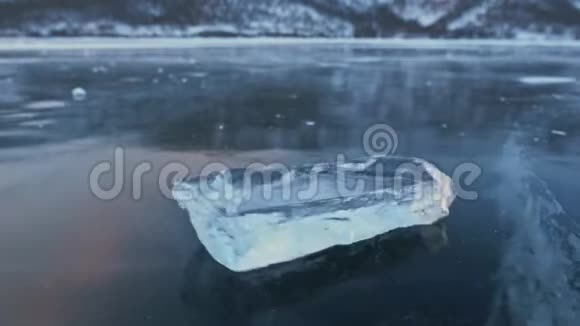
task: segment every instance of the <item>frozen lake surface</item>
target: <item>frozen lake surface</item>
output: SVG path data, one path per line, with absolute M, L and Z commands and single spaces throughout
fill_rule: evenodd
M 0 46 L 0 232 L 0 325 L 272 325 L 518 325 L 517 320 L 540 325 L 573 325 L 580 314 L 579 248 L 580 132 L 580 46 L 491 43 L 315 42 L 227 42 L 159 47 L 127 42 L 127 46 L 90 46 L 53 44 Z M 195 176 L 211 163 L 241 168 L 254 163 L 311 164 L 335 159 L 337 153 L 353 159 L 364 154 L 363 134 L 376 123 L 391 125 L 397 135 L 396 154 L 425 158 L 451 177 L 462 163 L 476 164 L 482 175 L 464 188 L 477 193 L 477 199 L 456 199 L 448 217 L 434 225 L 401 230 L 348 248 L 337 248 L 282 266 L 239 276 L 214 261 L 199 242 L 185 212 L 167 195 L 171 177 L 163 173 L 168 163 L 183 166 Z M 121 175 L 103 174 L 101 186 L 108 190 L 124 179 L 123 186 L 112 200 L 103 200 L 91 192 L 90 176 L 95 166 L 109 160 Z M 150 167 L 137 187 L 131 177 L 145 162 Z M 123 148 L 122 163 L 115 156 L 115 148 Z

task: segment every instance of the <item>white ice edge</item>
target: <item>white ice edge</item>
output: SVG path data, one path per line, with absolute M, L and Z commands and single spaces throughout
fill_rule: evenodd
M 544 40 L 488 39 L 433 39 L 411 38 L 392 38 L 386 39 L 364 38 L 275 38 L 268 37 L 244 38 L 201 38 L 197 37 L 179 38 L 154 37 L 150 38 L 104 37 L 100 38 L 94 37 L 77 37 L 65 38 L 61 37 L 49 38 L 19 37 L 2 37 L 0 41 L 0 52 L 36 50 L 86 50 L 161 49 L 180 49 L 214 47 L 259 46 L 306 45 L 312 46 L 345 45 L 368 46 L 390 48 L 409 48 L 428 49 L 478 47 L 490 46 L 513 47 L 567 47 L 580 48 L 580 40 L 571 40 L 567 39 L 559 40 L 548 39 Z
M 329 212 L 281 223 L 284 218 L 277 214 L 248 214 L 240 218 L 222 217 L 214 214 L 214 205 L 207 199 L 201 197 L 197 187 L 184 183 L 176 185 L 172 193 L 182 208 L 187 209 L 192 224 L 200 240 L 214 259 L 231 270 L 239 272 L 262 268 L 275 264 L 290 261 L 339 245 L 347 245 L 372 238 L 396 229 L 420 225 L 431 225 L 449 214 L 449 208 L 455 197 L 451 179 L 431 164 L 420 160 L 434 181 L 422 187 L 423 192 L 438 196 L 423 196 L 410 202 L 377 204 L 359 208 Z M 197 200 L 178 200 L 184 197 L 182 191 L 192 193 Z

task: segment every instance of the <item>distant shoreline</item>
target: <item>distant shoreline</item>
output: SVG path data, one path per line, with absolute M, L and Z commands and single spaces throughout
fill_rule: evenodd
M 237 46 L 275 46 L 298 45 L 323 46 L 334 45 L 347 45 L 366 46 L 382 48 L 418 48 L 422 49 L 437 48 L 464 48 L 488 46 L 511 47 L 576 47 L 580 48 L 580 40 L 531 40 L 497 39 L 436 39 L 394 38 L 390 39 L 346 38 L 267 38 L 260 37 L 252 38 L 169 38 L 163 37 L 139 38 L 117 37 L 65 37 L 47 38 L 25 37 L 1 37 L 0 42 L 0 52 L 36 50 L 98 50 L 131 49 L 178 49 Z

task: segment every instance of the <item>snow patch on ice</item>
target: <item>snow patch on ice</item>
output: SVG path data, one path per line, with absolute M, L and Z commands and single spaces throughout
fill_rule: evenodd
M 66 106 L 66 102 L 62 101 L 54 100 L 45 100 L 41 101 L 38 101 L 30 102 L 24 105 L 25 110 L 26 109 L 39 110 L 44 110 L 67 107 Z
M 550 132 L 554 135 L 563 136 L 567 136 L 567 133 L 566 132 L 561 130 L 554 129 Z
M 14 113 L 4 114 L 0 116 L 2 119 L 15 120 L 25 119 L 29 119 L 33 118 L 37 116 L 37 114 L 28 112 L 21 112 L 17 113 Z
M 524 77 L 520 77 L 519 80 L 522 83 L 531 85 L 554 84 L 560 84 L 575 83 L 576 79 L 572 77 L 549 76 L 526 76 Z

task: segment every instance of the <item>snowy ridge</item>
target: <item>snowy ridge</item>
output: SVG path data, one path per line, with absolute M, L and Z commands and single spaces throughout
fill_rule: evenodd
M 416 0 L 411 0 L 402 2 L 394 0 L 388 1 L 394 13 L 406 21 L 412 21 L 417 22 L 420 26 L 427 27 L 433 25 L 448 14 L 455 7 L 455 2 L 451 1 Z
M 455 19 L 450 22 L 447 26 L 450 31 L 460 30 L 467 27 L 471 26 L 475 27 L 478 26 L 482 26 L 485 18 L 485 15 L 488 11 L 498 0 L 484 0 L 481 4 L 475 7 L 469 9 L 465 11 L 462 15 Z
M 285 36 L 308 37 L 452 37 L 513 38 L 524 35 L 537 35 L 554 38 L 580 38 L 580 0 L 340 0 L 141 0 L 103 1 L 86 4 L 87 1 L 69 2 L 54 0 L 5 0 L 0 2 L 0 35 L 7 36 L 21 35 L 36 36 L 160 36 L 177 37 L 200 36 Z

